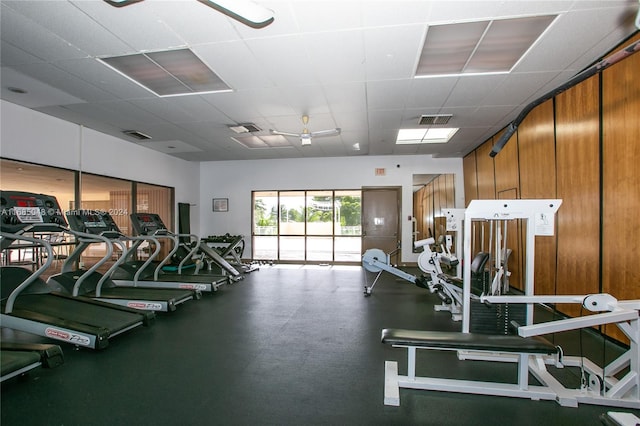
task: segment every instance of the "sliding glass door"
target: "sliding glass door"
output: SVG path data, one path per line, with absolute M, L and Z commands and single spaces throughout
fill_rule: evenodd
M 360 220 L 360 190 L 349 191 L 321 190 L 301 191 L 258 191 L 253 193 L 253 260 L 273 260 L 289 262 L 314 262 L 323 263 L 346 262 L 360 262 L 361 231 Z

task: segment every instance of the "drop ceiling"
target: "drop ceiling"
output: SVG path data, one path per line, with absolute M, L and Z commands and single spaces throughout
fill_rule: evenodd
M 195 0 L 169 1 L 144 0 L 118 9 L 101 0 L 0 1 L 1 63 L 1 95 L 4 100 L 109 134 L 136 144 L 190 161 L 205 161 L 344 156 L 430 154 L 436 157 L 462 157 L 509 123 L 530 102 L 563 83 L 598 60 L 636 31 L 634 24 L 639 4 L 637 0 L 583 1 L 349 1 L 255 1 L 274 12 L 274 22 L 263 28 L 251 28 Z M 549 26 L 508 72 L 414 78 L 429 29 L 443 25 L 537 17 L 554 16 Z M 166 97 L 152 93 L 102 62 L 105 58 L 185 49 L 191 52 L 212 70 L 231 90 Z M 230 128 L 248 122 L 260 130 L 244 136 L 269 136 L 269 129 L 297 133 L 306 127 L 311 131 L 340 128 L 339 136 L 314 139 L 311 146 L 302 147 L 298 139 L 287 137 L 288 143 L 251 149 L 231 138 L 243 137 Z M 425 128 L 418 124 L 423 115 L 452 115 L 446 126 L 460 129 L 447 144 L 395 145 L 399 128 Z M 141 141 L 122 132 L 134 130 L 152 138 Z M 300 121 L 303 114 L 310 117 L 306 126 Z

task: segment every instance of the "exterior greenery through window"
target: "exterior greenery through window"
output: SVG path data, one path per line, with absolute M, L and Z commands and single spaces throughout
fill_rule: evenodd
M 253 258 L 257 260 L 266 260 L 316 262 L 359 262 L 361 253 L 361 190 L 314 190 L 312 191 L 257 191 L 253 193 Z

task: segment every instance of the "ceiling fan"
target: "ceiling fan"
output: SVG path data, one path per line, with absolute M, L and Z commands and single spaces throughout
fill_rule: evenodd
M 276 130 L 270 129 L 270 133 L 274 135 L 278 135 L 296 137 L 300 139 L 302 146 L 310 146 L 312 138 L 315 138 L 331 136 L 336 136 L 341 133 L 341 129 L 339 128 L 330 129 L 311 132 L 306 127 L 309 121 L 308 115 L 302 115 L 302 122 L 305 127 L 303 129 L 301 133 L 297 133 L 283 132 Z

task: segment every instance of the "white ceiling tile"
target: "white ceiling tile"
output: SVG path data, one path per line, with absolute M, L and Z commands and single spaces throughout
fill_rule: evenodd
M 273 87 L 273 85 L 265 75 L 259 63 L 254 57 L 244 42 L 237 41 L 235 42 L 230 42 L 201 45 L 193 48 L 194 53 L 200 57 L 215 73 L 233 89 L 239 91 L 256 88 Z
M 367 105 L 369 109 L 389 109 L 404 108 L 412 85 L 412 80 L 402 80 L 378 81 L 371 81 L 366 84 Z
M 443 77 L 439 78 L 421 78 L 411 80 L 411 86 L 409 89 L 409 95 L 406 101 L 407 108 L 436 108 L 443 105 L 451 95 L 457 83 L 458 79 L 467 77 Z
M 334 33 L 318 33 L 305 35 L 306 49 L 311 61 L 311 68 L 308 72 L 316 77 L 321 84 L 329 84 L 341 81 L 356 82 L 365 80 L 366 72 L 366 58 L 364 48 L 363 31 L 355 30 L 353 31 L 342 31 Z
M 2 68 L 1 72 L 2 78 L 2 99 L 22 105 L 31 108 L 37 108 L 55 105 L 63 105 L 81 103 L 85 101 L 73 96 L 55 87 L 49 85 L 30 77 L 11 68 Z M 7 89 L 14 87 L 28 91 L 27 93 L 21 94 L 13 92 Z
M 364 34 L 366 61 L 366 76 L 368 80 L 395 79 L 407 79 L 413 77 L 417 60 L 420 52 L 425 30 L 425 25 L 411 25 L 405 26 L 384 27 L 364 30 Z
M 0 45 L 0 66 L 6 67 L 25 64 L 38 62 L 40 59 L 19 48 L 16 47 L 9 43 L 2 41 Z
M 169 154 L 193 152 L 202 152 L 202 149 L 197 148 L 182 141 L 176 140 L 170 140 L 168 141 L 156 141 L 136 142 L 136 144 L 153 150 Z
M 11 6 L 29 19 L 45 28 L 64 40 L 69 40 L 71 45 L 90 55 L 112 55 L 126 53 L 132 49 L 107 30 L 104 26 L 92 19 L 87 19 L 87 15 L 77 8 L 73 3 L 60 1 L 20 1 L 18 2 L 11 2 Z M 109 7 L 106 3 L 101 2 L 106 12 Z M 77 34 L 82 34 L 82 37 L 77 37 Z
M 121 8 L 113 7 L 103 1 L 76 1 L 73 5 L 88 15 L 94 17 L 99 16 L 99 23 L 115 36 L 126 44 L 131 52 L 165 50 L 184 46 L 185 42 L 154 13 L 153 2 L 147 1 Z M 187 2 L 163 2 L 172 7 L 175 12 L 188 6 Z M 100 56 L 122 54 L 115 52 L 105 52 L 99 54 Z
M 66 41 L 61 37 L 43 27 L 37 23 L 23 16 L 9 7 L 3 2 L 0 15 L 0 29 L 3 41 L 21 49 L 25 52 L 44 61 L 53 61 L 74 58 L 79 58 L 86 57 L 87 53 Z M 10 2 L 11 7 L 29 2 L 24 1 L 22 2 Z

